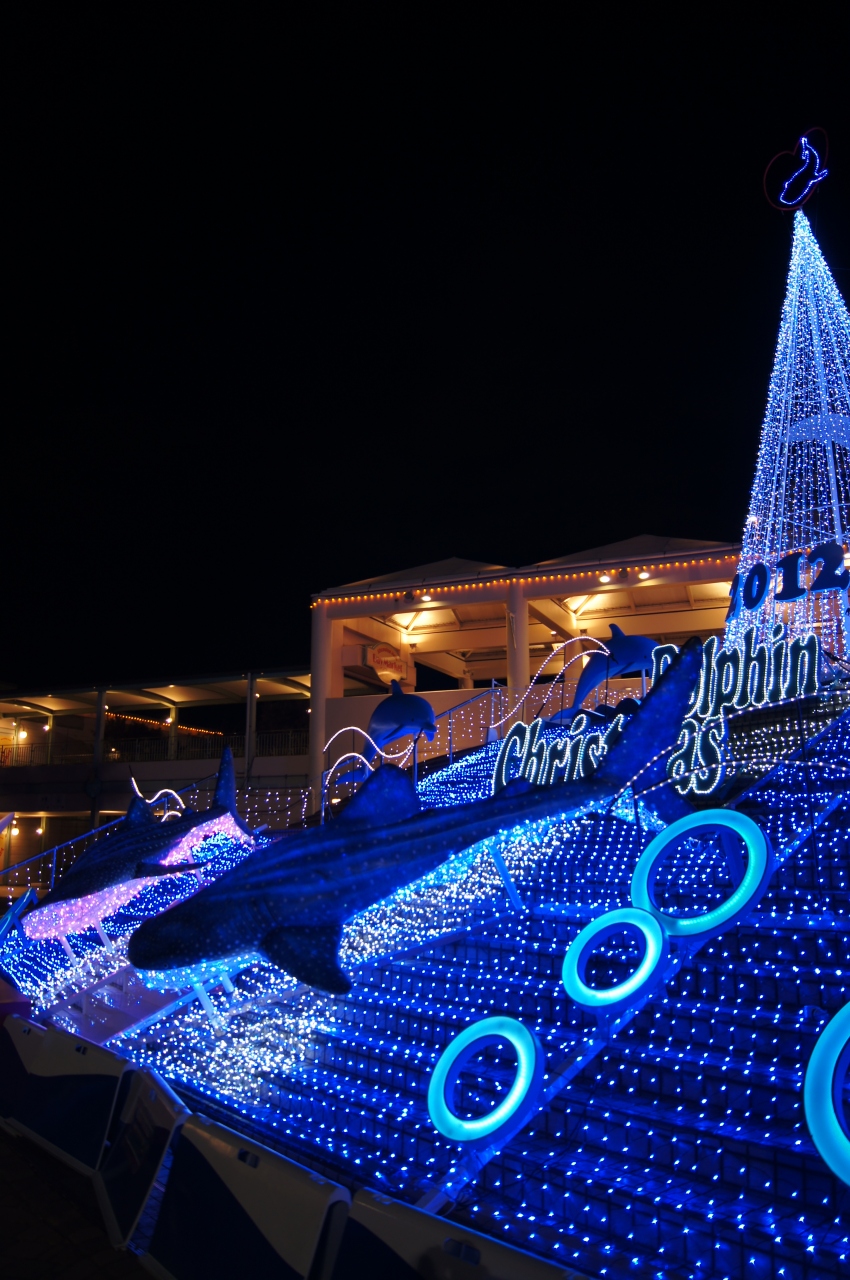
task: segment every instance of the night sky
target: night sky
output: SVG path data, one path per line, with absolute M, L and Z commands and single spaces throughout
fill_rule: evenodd
M 310 28 L 233 11 L 216 26 L 201 7 L 175 25 L 168 6 L 117 16 L 102 7 L 62 14 L 43 8 L 15 33 L 6 173 L 7 406 L 3 436 L 4 555 L 0 682 L 21 687 L 164 678 L 296 665 L 309 660 L 309 593 L 340 583 L 455 555 L 519 565 L 641 533 L 736 541 L 746 512 L 790 249 L 791 216 L 773 211 L 761 191 L 765 164 L 814 124 L 830 133 L 829 176 L 806 209 L 841 290 L 850 291 L 850 129 L 843 34 L 809 26 L 699 27 L 702 9 L 679 31 L 606 9 L 595 24 L 566 21 L 570 8 L 470 8 L 462 29 L 450 8 L 423 8 L 403 26 L 388 7 L 321 11 Z

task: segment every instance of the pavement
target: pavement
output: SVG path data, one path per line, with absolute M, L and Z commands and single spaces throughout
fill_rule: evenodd
M 134 1254 L 114 1249 L 108 1240 L 90 1178 L 71 1169 L 24 1137 L 13 1137 L 0 1128 L 0 1204 L 3 1210 L 0 1231 L 0 1253 L 3 1275 L 22 1274 L 29 1280 L 117 1280 L 124 1277 L 150 1277 Z

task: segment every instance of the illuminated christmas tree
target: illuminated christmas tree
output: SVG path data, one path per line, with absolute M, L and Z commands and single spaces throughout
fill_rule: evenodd
M 778 624 L 786 623 L 788 638 L 817 632 L 826 653 L 850 658 L 850 623 L 847 586 L 850 576 L 843 565 L 850 535 L 850 316 L 803 212 L 795 213 L 793 246 L 754 484 L 744 533 L 742 554 L 727 626 L 727 644 L 741 643 L 745 630 L 755 625 L 758 640 L 769 643 Z

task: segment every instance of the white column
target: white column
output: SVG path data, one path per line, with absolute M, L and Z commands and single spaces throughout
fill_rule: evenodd
M 309 756 L 310 785 L 313 791 L 313 812 L 318 811 L 321 805 L 321 783 L 324 764 L 323 749 L 327 736 L 326 702 L 330 695 L 332 646 L 332 623 L 327 614 L 327 605 L 318 601 L 312 611 L 311 678 Z
M 98 828 L 100 821 L 100 812 L 99 797 L 102 786 L 101 775 L 105 730 L 106 706 L 105 702 L 106 690 L 102 688 L 98 690 L 95 717 L 93 759 L 93 766 L 92 775 L 87 785 L 87 789 L 91 799 L 91 806 L 90 817 L 91 829 Z
M 507 677 L 511 707 L 525 691 L 529 683 L 530 671 L 529 639 L 528 630 L 528 608 L 522 584 L 515 578 L 509 583 L 507 606 L 506 631 L 507 659 Z M 526 707 L 522 709 L 523 719 Z
M 344 694 L 343 646 L 345 623 L 341 620 L 334 620 L 330 625 L 330 668 L 329 687 L 327 696 L 331 698 L 342 698 Z
M 179 728 L 179 711 L 177 706 L 173 705 L 169 709 L 170 722 L 168 740 L 168 756 L 169 760 L 176 760 L 178 756 Z
M 246 722 L 244 756 L 245 782 L 245 789 L 250 791 L 251 781 L 251 773 L 254 761 L 256 742 L 256 677 L 254 673 L 249 672 L 247 677 L 246 698 Z

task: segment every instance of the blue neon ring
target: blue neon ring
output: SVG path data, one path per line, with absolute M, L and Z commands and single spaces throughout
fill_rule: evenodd
M 817 1039 L 807 1067 L 804 1084 L 804 1109 L 811 1138 L 824 1161 L 838 1178 L 850 1186 L 850 1138 L 838 1113 L 844 1076 L 850 1063 L 850 1003 L 847 1003 L 827 1024 Z
M 562 979 L 566 994 L 581 1007 L 595 1013 L 610 1012 L 633 1001 L 658 972 L 660 966 L 665 963 L 668 955 L 668 942 L 663 927 L 652 913 L 636 907 L 626 907 L 607 912 L 587 925 L 569 945 L 563 962 Z M 593 988 L 586 984 L 581 975 L 587 958 L 600 939 L 600 934 L 605 936 L 625 926 L 635 926 L 643 935 L 646 946 L 645 953 L 639 965 L 627 979 L 613 987 L 601 989 Z
M 773 857 L 771 847 L 764 833 L 752 819 L 734 810 L 716 809 L 688 815 L 676 821 L 654 838 L 641 855 L 633 874 L 631 895 L 634 906 L 649 912 L 660 922 L 671 937 L 691 939 L 717 932 L 730 925 L 748 911 L 763 894 L 773 869 Z M 650 887 L 653 872 L 669 844 L 678 837 L 704 827 L 724 827 L 743 837 L 748 851 L 747 868 L 740 885 L 722 905 L 697 917 L 685 918 L 672 916 L 660 910 L 652 899 Z
M 458 1034 L 445 1049 L 434 1068 L 428 1088 L 428 1107 L 431 1120 L 439 1132 L 453 1141 L 467 1142 L 490 1138 L 513 1120 L 524 1102 L 535 1103 L 543 1072 L 543 1051 L 533 1034 L 514 1018 L 495 1016 L 473 1023 Z M 446 1087 L 450 1082 L 453 1087 L 456 1076 L 451 1070 L 461 1057 L 472 1057 L 471 1048 L 480 1041 L 491 1041 L 496 1038 L 508 1041 L 517 1053 L 517 1074 L 508 1095 L 488 1114 L 471 1119 L 461 1118 L 451 1109 L 451 1100 L 446 1099 Z

